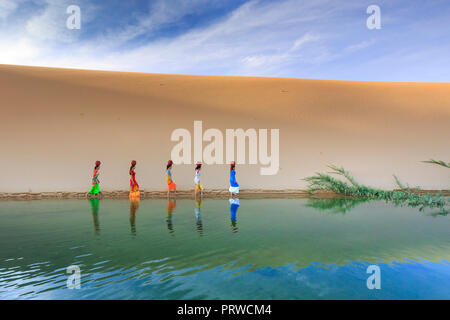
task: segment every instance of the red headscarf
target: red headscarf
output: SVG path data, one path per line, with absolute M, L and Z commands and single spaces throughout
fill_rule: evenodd
M 137 162 L 134 160 L 131 161 L 131 166 L 135 166 Z
M 95 166 L 100 166 L 101 162 L 97 160 L 95 163 Z

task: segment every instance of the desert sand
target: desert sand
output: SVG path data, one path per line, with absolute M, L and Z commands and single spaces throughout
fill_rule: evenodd
M 150 191 L 165 190 L 165 165 L 176 142 L 170 140 L 172 131 L 178 128 L 186 128 L 192 132 L 194 120 L 202 120 L 204 129 L 217 128 L 224 131 L 229 128 L 279 129 L 280 153 L 280 171 L 275 175 L 263 176 L 259 174 L 260 165 L 237 165 L 237 177 L 242 189 L 301 190 L 307 186 L 302 178 L 326 169 L 327 163 L 346 167 L 359 182 L 382 188 L 396 188 L 392 173 L 411 186 L 420 186 L 425 189 L 450 189 L 450 173 L 448 169 L 420 162 L 431 158 L 450 161 L 450 83 L 417 83 L 363 82 L 250 77 L 199 76 L 116 72 L 0 65 L 0 193 L 81 192 L 89 191 L 94 160 L 102 160 L 100 186 L 103 191 L 126 190 L 129 184 L 128 168 L 131 160 L 137 160 L 136 177 L 142 189 Z M 202 183 L 206 189 L 228 189 L 228 164 L 203 166 Z M 193 189 L 194 165 L 175 165 L 173 174 L 179 190 Z

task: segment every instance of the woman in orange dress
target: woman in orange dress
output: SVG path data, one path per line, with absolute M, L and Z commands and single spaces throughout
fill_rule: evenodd
M 130 178 L 130 189 L 129 198 L 131 199 L 140 198 L 140 195 L 139 186 L 135 178 L 135 170 L 136 162 L 134 159 L 131 163 L 131 166 L 129 170 Z

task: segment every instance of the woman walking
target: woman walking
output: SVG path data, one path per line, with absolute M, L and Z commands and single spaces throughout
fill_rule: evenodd
M 172 171 L 173 161 L 171 160 L 169 160 L 167 165 L 166 168 L 166 181 L 168 185 L 168 196 L 170 199 L 170 192 L 173 191 L 174 191 L 176 195 L 176 185 L 173 180 L 171 169 Z
M 130 189 L 129 198 L 132 199 L 140 198 L 140 195 L 139 186 L 135 178 L 135 172 L 136 162 L 134 159 L 131 163 L 130 170 L 129 168 L 130 182 Z
M 200 197 L 204 196 L 203 195 L 203 187 L 200 182 L 200 171 L 202 166 L 203 165 L 199 162 L 196 163 L 195 172 L 194 182 L 195 184 L 195 198 L 197 198 L 197 196 L 200 192 Z
M 100 182 L 98 178 L 99 177 L 99 173 L 101 162 L 97 160 L 95 163 L 92 180 L 92 186 L 89 192 L 88 191 L 89 195 L 95 196 L 95 197 L 99 195 L 100 193 L 99 188 L 99 184 Z
M 229 191 L 232 199 L 235 194 L 237 196 L 239 193 L 239 185 L 236 180 L 236 174 L 235 165 L 236 165 L 234 161 L 232 161 L 230 165 L 230 184 Z

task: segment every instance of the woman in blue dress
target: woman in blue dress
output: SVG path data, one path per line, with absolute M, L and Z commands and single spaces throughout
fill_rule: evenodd
M 237 196 L 239 193 L 239 185 L 236 180 L 235 162 L 233 160 L 230 165 L 230 184 L 229 191 L 232 198 L 235 194 Z

